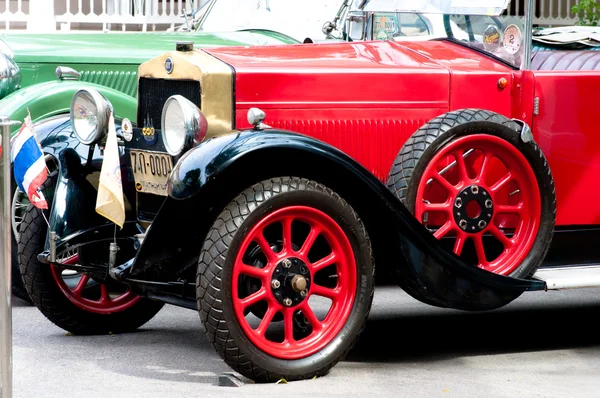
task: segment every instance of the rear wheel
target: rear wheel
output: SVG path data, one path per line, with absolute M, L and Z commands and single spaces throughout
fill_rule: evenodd
M 350 349 L 366 321 L 372 300 L 374 268 L 369 238 L 359 217 L 346 202 L 331 190 L 315 182 L 298 178 L 277 178 L 258 183 L 235 198 L 217 218 L 204 243 L 199 262 L 197 286 L 198 308 L 209 339 L 222 357 L 232 368 L 257 382 L 269 382 L 281 379 L 298 380 L 326 374 Z
M 433 234 L 465 261 L 491 272 L 516 277 L 529 277 L 542 262 L 549 248 L 554 227 L 556 206 L 554 186 L 549 167 L 539 147 L 533 142 L 523 142 L 518 133 L 518 125 L 511 120 L 492 112 L 468 109 L 449 113 L 435 119 L 417 131 L 405 144 L 396 158 L 388 179 L 388 187 Z
M 18 250 L 19 261 L 24 283 L 28 293 L 36 306 L 54 324 L 74 334 L 95 334 L 120 333 L 134 331 L 155 316 L 165 304 L 134 295 L 129 286 L 111 280 L 94 278 L 86 273 L 80 273 L 67 270 L 64 266 L 77 263 L 80 259 L 78 252 L 67 253 L 61 257 L 60 264 L 54 265 L 42 264 L 36 256 L 44 250 L 48 227 L 42 211 L 29 203 L 26 209 L 21 225 Z M 43 187 L 44 191 L 56 183 L 56 173 L 50 176 Z M 53 196 L 46 195 L 47 200 Z

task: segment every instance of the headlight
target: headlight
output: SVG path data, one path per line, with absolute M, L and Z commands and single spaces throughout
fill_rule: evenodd
M 108 131 L 108 123 L 110 115 L 112 112 L 112 106 L 108 100 L 100 93 L 92 89 L 80 89 L 74 94 L 70 109 L 70 117 L 73 128 L 80 142 L 86 145 L 91 145 L 96 143 L 105 137 Z
M 0 40 L 0 99 L 17 90 L 21 82 L 21 74 L 19 68 L 13 59 L 14 54 L 10 48 L 4 42 Z
M 177 156 L 186 148 L 190 148 L 195 144 L 200 143 L 207 133 L 208 125 L 205 117 L 195 104 L 180 95 L 175 95 L 168 98 L 162 110 L 161 124 L 163 133 L 163 142 L 168 153 L 172 156 Z

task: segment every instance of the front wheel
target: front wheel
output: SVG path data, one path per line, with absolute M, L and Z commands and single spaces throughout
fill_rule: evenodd
M 257 382 L 272 382 L 280 379 L 297 380 L 324 375 L 349 351 L 365 324 L 371 305 L 373 293 L 374 267 L 370 242 L 364 226 L 356 213 L 340 196 L 321 184 L 304 179 L 293 177 L 267 180 L 252 186 L 230 202 L 217 218 L 205 240 L 199 261 L 197 284 L 198 309 L 209 339 L 222 358 L 235 370 Z

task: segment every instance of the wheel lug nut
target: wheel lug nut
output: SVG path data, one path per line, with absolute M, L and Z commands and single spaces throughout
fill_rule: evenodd
M 459 222 L 459 227 L 463 229 L 464 230 L 467 226 L 467 221 L 463 219 L 462 218 Z
M 274 289 L 278 289 L 281 285 L 280 281 L 276 279 L 273 279 L 271 283 L 272 288 Z
M 459 197 L 457 197 L 455 201 L 455 207 L 457 208 L 461 208 L 462 206 L 462 199 Z
M 481 229 L 485 228 L 487 225 L 486 221 L 482 220 L 481 219 L 478 223 L 478 227 Z
M 492 200 L 491 199 L 487 199 L 485 202 L 485 207 L 489 209 L 492 208 L 493 204 Z
M 306 289 L 304 291 L 303 289 L 300 293 L 301 297 L 306 297 L 307 293 L 308 293 Z
M 472 185 L 471 188 L 471 192 L 474 194 L 478 194 L 479 192 L 479 187 L 475 185 Z
M 288 259 L 284 259 L 282 262 L 282 266 L 285 268 L 290 268 L 292 264 L 292 262 Z
M 289 298 L 284 298 L 283 300 L 283 304 L 288 307 L 292 305 L 292 300 Z

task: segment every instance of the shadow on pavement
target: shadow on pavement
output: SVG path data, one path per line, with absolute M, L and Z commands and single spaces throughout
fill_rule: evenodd
M 558 307 L 530 310 L 524 309 L 470 313 L 452 311 L 447 314 L 396 316 L 392 318 L 383 317 L 371 318 L 359 341 L 345 360 L 351 361 L 364 362 L 423 362 L 435 360 L 445 360 L 462 356 L 481 355 L 503 353 L 552 350 L 600 345 L 600 337 L 594 321 L 600 314 L 600 305 L 594 305 L 564 308 Z

